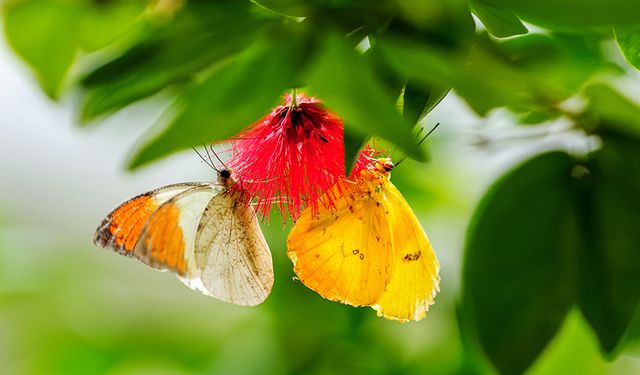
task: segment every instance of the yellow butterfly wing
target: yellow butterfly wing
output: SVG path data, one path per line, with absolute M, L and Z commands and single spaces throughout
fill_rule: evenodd
M 376 169 L 360 173 L 357 184 L 340 181 L 325 194 L 334 198 L 334 208 L 326 209 L 321 204 L 317 214 L 313 215 L 310 209 L 305 209 L 288 238 L 288 254 L 294 264 L 294 270 L 302 282 L 325 298 L 357 306 L 370 306 L 377 310 L 380 316 L 398 321 L 420 320 L 425 316 L 439 289 L 439 264 L 429 240 L 412 210 L 397 188 L 389 181 L 387 173 Z
M 422 319 L 434 301 L 435 296 L 439 290 L 439 264 L 432 246 L 418 220 L 409 205 L 400 192 L 390 181 L 385 179 L 382 190 L 385 196 L 384 205 L 387 209 L 387 218 L 392 236 L 394 258 L 393 263 L 394 272 L 381 299 L 372 307 L 377 310 L 378 314 L 388 319 L 404 321 Z
M 388 228 L 389 224 L 384 213 L 384 207 L 368 192 L 358 184 L 340 181 L 329 190 L 321 200 L 328 196 L 337 197 L 333 201 L 334 207 L 328 208 L 319 204 L 318 212 L 314 215 L 311 209 L 306 209 L 297 221 L 288 238 L 288 255 L 294 264 L 294 270 L 299 279 L 308 287 L 328 299 L 356 306 L 369 306 L 377 302 L 382 296 L 391 272 L 392 256 L 391 238 Z

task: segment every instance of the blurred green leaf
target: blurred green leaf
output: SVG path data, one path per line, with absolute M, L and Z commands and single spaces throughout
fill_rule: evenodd
M 640 327 L 640 284 L 638 280 L 640 273 L 640 233 L 638 226 L 640 219 L 640 142 L 617 135 L 608 134 L 603 137 L 603 146 L 596 154 L 591 168 L 589 201 L 590 211 L 587 215 L 590 227 L 585 232 L 589 237 L 583 258 L 583 268 L 581 293 L 579 303 L 585 317 L 596 333 L 603 351 L 612 357 L 619 352 L 635 330 Z
M 415 146 L 410 128 L 395 109 L 394 102 L 377 78 L 367 61 L 353 49 L 338 35 L 331 33 L 326 38 L 323 46 L 315 63 L 311 69 L 308 81 L 310 89 L 325 102 L 327 106 L 340 115 L 344 120 L 346 124 L 359 128 L 362 133 L 371 132 L 394 143 L 407 152 L 411 152 L 413 157 L 420 160 L 425 158 Z
M 436 0 L 391 0 L 392 4 L 397 5 L 401 17 L 395 17 L 389 26 L 389 34 L 412 36 L 421 41 L 445 47 L 469 45 L 470 40 L 474 36 L 476 27 L 475 22 L 469 10 L 468 0 L 450 0 L 446 1 Z M 375 2 L 385 5 L 386 2 Z M 369 1 L 363 3 L 374 3 Z
M 406 77 L 399 76 L 396 71 L 389 66 L 383 55 L 374 43 L 363 55 L 366 64 L 370 66 L 373 72 L 378 78 L 383 87 L 389 94 L 396 103 L 401 97 L 402 90 L 406 80 Z
M 503 374 L 517 374 L 529 367 L 555 334 L 574 300 L 576 281 L 574 266 L 580 241 L 574 209 L 571 174 L 573 159 L 564 152 L 550 152 L 535 157 L 509 172 L 494 184 L 483 198 L 472 219 L 467 238 L 464 268 L 463 317 L 469 317 L 483 349 L 497 369 Z
M 78 18 L 75 6 L 64 2 L 40 1 L 23 1 L 21 2 L 11 2 L 6 5 L 4 10 L 5 32 L 10 45 L 35 71 L 39 82 L 46 94 L 53 99 L 58 97 L 61 84 L 74 59 L 76 52 L 76 46 Z
M 195 83 L 179 98 L 173 109 L 175 115 L 171 120 L 167 128 L 148 142 L 136 154 L 128 167 L 132 169 L 176 151 L 196 145 L 226 138 L 235 134 L 245 127 L 264 116 L 291 84 L 302 61 L 304 46 L 301 40 L 281 38 L 277 39 L 263 38 L 258 40 L 236 59 L 218 68 L 201 82 Z
M 179 84 L 184 85 L 197 74 L 212 64 L 245 48 L 258 37 L 258 31 L 266 22 L 252 15 L 245 3 L 220 3 L 204 4 L 197 2 L 191 3 L 177 15 L 173 21 L 152 29 L 143 40 L 116 58 L 90 72 L 83 81 L 86 92 L 82 104 L 81 119 L 85 122 L 92 120 L 99 116 L 118 110 L 136 101 L 154 94 L 172 85 Z
M 540 97 L 549 102 L 559 102 L 577 93 L 585 82 L 606 64 L 600 46 L 600 41 L 579 36 L 564 34 L 528 34 L 506 40 L 499 45 L 502 53 L 522 74 L 522 79 L 528 80 L 532 90 L 536 90 L 536 96 Z
M 499 37 L 507 37 L 522 34 L 526 34 L 528 30 L 513 11 L 488 5 L 482 2 L 482 0 L 469 0 L 470 7 L 474 14 L 480 19 L 487 30 L 493 35 Z
M 405 87 L 403 95 L 403 115 L 409 124 L 415 124 L 419 122 L 441 102 L 448 93 L 450 88 L 436 84 L 426 85 L 421 85 L 410 80 Z
M 585 88 L 585 95 L 589 100 L 587 109 L 590 114 L 599 118 L 601 126 L 605 128 L 611 128 L 630 136 L 640 138 L 640 105 L 625 97 L 616 90 L 604 84 L 592 84 Z
M 551 108 L 538 108 L 527 111 L 517 118 L 520 124 L 527 125 L 539 124 L 545 122 L 553 120 L 563 115 L 563 112 L 557 109 Z
M 523 100 L 522 96 L 530 96 L 529 91 L 523 81 L 509 69 L 505 69 L 485 52 L 476 51 L 474 61 L 468 64 L 468 54 L 456 51 L 448 51 L 438 47 L 421 44 L 409 40 L 393 38 L 378 41 L 378 46 L 391 65 L 402 75 L 407 76 L 427 86 L 435 84 L 445 87 L 453 86 L 457 93 L 464 98 L 467 102 L 477 113 L 484 115 L 491 109 L 509 104 L 517 103 Z
M 296 0 L 250 0 L 250 1 L 274 12 L 277 12 L 285 15 L 292 16 L 305 16 L 305 10 L 304 3 Z
M 523 20 L 545 27 L 557 30 L 572 31 L 621 24 L 632 24 L 637 23 L 640 12 L 640 3 L 636 0 L 611 0 L 607 1 L 589 0 L 539 0 L 533 1 L 511 0 L 477 0 L 489 5 L 513 10 Z
M 135 24 L 139 21 L 146 6 L 146 2 L 137 0 L 133 1 L 129 0 L 120 0 L 122 1 L 95 2 L 92 4 L 84 7 L 78 13 L 79 18 L 78 33 L 78 44 L 83 51 L 92 52 L 105 47 L 133 29 Z
M 640 69 L 640 27 L 636 26 L 631 27 L 619 26 L 614 28 L 616 40 L 620 49 L 629 63 L 638 69 Z

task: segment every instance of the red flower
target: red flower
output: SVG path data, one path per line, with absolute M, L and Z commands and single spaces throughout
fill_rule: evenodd
M 286 220 L 287 213 L 294 221 L 306 206 L 311 205 L 312 209 L 317 209 L 317 199 L 336 182 L 339 176 L 344 176 L 344 158 L 343 123 L 338 117 L 325 109 L 317 99 L 303 95 L 296 95 L 295 101 L 291 95 L 286 95 L 285 104 L 277 107 L 268 115 L 239 134 L 233 141 L 229 163 L 235 175 L 238 186 L 257 198 L 257 212 L 265 218 L 275 202 Z

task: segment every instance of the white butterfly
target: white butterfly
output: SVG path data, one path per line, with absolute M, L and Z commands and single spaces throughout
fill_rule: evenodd
M 243 197 L 243 193 L 237 189 L 231 189 L 234 183 L 227 169 L 218 172 L 218 181 L 214 183 L 183 183 L 166 186 L 144 193 L 125 202 L 111 212 L 101 223 L 95 233 L 94 243 L 105 248 L 111 248 L 123 255 L 131 256 L 156 269 L 172 271 L 189 287 L 226 302 L 246 306 L 256 305 L 264 301 L 271 292 L 274 280 L 271 254 L 260 228 L 254 210 Z

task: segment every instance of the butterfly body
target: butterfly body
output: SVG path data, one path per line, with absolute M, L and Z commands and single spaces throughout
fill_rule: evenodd
M 303 212 L 288 238 L 288 254 L 294 264 L 294 271 L 304 284 L 328 299 L 356 306 L 370 306 L 377 310 L 379 315 L 401 321 L 420 320 L 433 302 L 439 283 L 439 265 L 432 247 L 425 233 L 405 199 L 389 179 L 393 164 L 389 159 L 378 159 L 366 169 L 358 172 L 354 180 L 342 179 L 326 193 L 333 197 L 331 206 L 326 205 L 315 213 L 310 210 Z
M 228 171 L 219 171 L 218 181 L 214 183 L 184 183 L 165 186 L 142 194 L 125 202 L 111 212 L 102 222 L 96 231 L 94 242 L 101 247 L 110 248 L 123 255 L 130 256 L 155 269 L 171 271 L 190 287 L 226 302 L 242 305 L 255 305 L 265 300 L 273 286 L 273 269 L 270 251 L 258 224 L 255 213 L 240 189 L 231 189 L 234 184 Z

